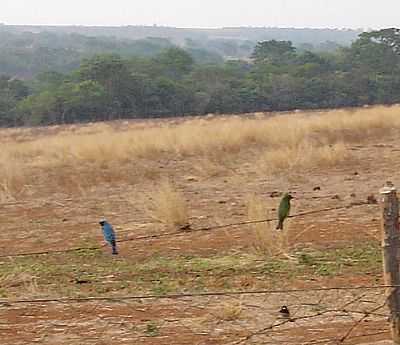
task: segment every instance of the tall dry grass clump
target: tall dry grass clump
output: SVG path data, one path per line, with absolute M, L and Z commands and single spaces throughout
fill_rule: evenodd
M 345 144 L 341 142 L 339 143 L 319 146 L 315 145 L 308 141 L 303 141 L 296 147 L 277 148 L 273 150 L 266 149 L 258 161 L 258 165 L 261 167 L 262 171 L 266 171 L 272 173 L 286 171 L 295 171 L 298 169 L 306 169 L 314 166 L 319 168 L 324 167 L 331 167 L 335 166 L 341 162 L 345 161 L 351 157 L 349 152 Z
M 14 157 L 10 156 L 3 152 L 0 156 L 0 202 L 5 202 L 16 199 L 26 188 L 27 178 L 25 168 L 22 161 Z
M 222 303 L 218 308 L 215 313 L 215 315 L 219 320 L 224 321 L 234 321 L 238 320 L 242 317 L 243 313 L 244 310 L 242 301 L 240 300 L 241 301 L 228 302 Z
M 284 231 L 277 231 L 272 222 L 260 223 L 253 224 L 252 226 L 255 233 L 255 240 L 253 244 L 253 248 L 257 254 L 264 255 L 268 257 L 275 257 L 284 254 L 288 254 L 289 250 L 288 238 L 290 229 L 289 221 L 288 219 Z M 253 195 L 248 198 L 247 205 L 247 215 L 249 221 L 269 219 L 274 218 L 274 215 L 269 212 L 266 203 L 258 196 Z
M 178 191 L 175 188 L 169 181 L 163 181 L 153 195 L 151 204 L 148 211 L 149 215 L 155 220 L 163 224 L 171 229 L 185 229 L 189 224 L 189 213 L 186 201 L 183 195 Z

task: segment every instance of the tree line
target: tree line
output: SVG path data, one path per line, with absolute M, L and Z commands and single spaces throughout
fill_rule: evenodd
M 133 118 L 197 115 L 212 113 L 233 113 L 358 106 L 366 104 L 391 104 L 400 102 L 400 29 L 391 29 L 362 33 L 350 47 L 337 49 L 333 52 L 316 52 L 296 49 L 290 41 L 262 41 L 257 44 L 250 59 L 212 63 L 198 63 L 190 52 L 174 46 L 166 47 L 153 57 L 138 57 L 103 54 L 84 59 L 76 69 L 69 73 L 49 72 L 41 73 L 31 80 L 21 80 L 4 75 L 0 79 L 0 126 L 42 125 Z
M 43 72 L 52 71 L 62 73 L 69 73 L 79 67 L 82 60 L 98 54 L 118 54 L 122 57 L 126 58 L 134 56 L 153 57 L 164 50 L 176 46 L 167 38 L 150 37 L 136 40 L 124 39 L 118 39 L 114 37 L 94 37 L 73 33 L 69 34 L 53 32 L 42 32 L 38 33 L 28 32 L 19 32 L 0 25 L 0 75 L 8 75 L 25 79 L 30 79 Z M 185 50 L 189 52 L 197 63 L 216 63 L 223 62 L 222 56 L 207 46 L 192 45 L 186 45 Z

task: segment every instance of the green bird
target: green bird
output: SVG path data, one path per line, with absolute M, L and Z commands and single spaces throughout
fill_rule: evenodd
M 288 193 L 286 193 L 283 197 L 280 203 L 278 211 L 278 217 L 279 221 L 277 226 L 276 229 L 279 230 L 283 230 L 283 225 L 284 221 L 289 215 L 291 205 L 290 204 L 290 200 L 294 198 Z

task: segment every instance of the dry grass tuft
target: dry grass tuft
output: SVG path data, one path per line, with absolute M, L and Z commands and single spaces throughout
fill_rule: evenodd
M 213 178 L 217 177 L 226 176 L 227 175 L 229 171 L 224 162 L 217 162 L 212 160 L 208 158 L 203 158 L 205 159 L 198 160 L 198 161 L 193 167 L 194 171 L 204 178 Z
M 234 321 L 240 319 L 243 313 L 243 309 L 242 302 L 240 301 L 236 301 L 238 302 L 226 303 L 222 304 L 215 314 L 219 320 L 226 321 Z
M 297 147 L 287 148 L 280 148 L 273 150 L 267 150 L 261 157 L 258 162 L 258 165 L 262 171 L 266 171 L 272 173 L 287 171 L 287 172 L 296 171 L 313 167 L 322 168 L 333 167 L 340 163 L 345 161 L 348 162 L 351 156 L 344 143 L 339 143 L 321 146 L 315 145 L 310 142 L 302 142 Z
M 0 277 L 1 285 L 1 286 L 9 288 L 21 286 L 29 286 L 35 281 L 35 277 L 30 274 L 27 273 L 19 270 L 15 270 L 15 271 L 8 274 Z
M 34 276 L 26 272 L 20 267 L 16 267 L 12 272 L 0 276 L 0 286 L 8 291 L 15 289 L 22 290 L 25 297 L 30 298 L 41 296 L 38 285 L 37 281 L 37 277 Z
M 3 154 L 0 160 L 0 202 L 5 202 L 16 199 L 26 188 L 27 177 L 25 172 L 24 167 L 21 161 L 11 157 L 6 157 Z
M 256 253 L 270 257 L 275 257 L 284 254 L 288 254 L 289 250 L 288 239 L 288 234 L 290 230 L 290 221 L 287 220 L 284 231 L 276 231 L 273 222 L 253 224 L 252 226 L 256 236 L 255 242 L 253 244 L 253 248 Z M 274 218 L 274 216 L 268 211 L 266 203 L 260 198 L 254 195 L 248 198 L 247 210 L 248 220 L 250 221 Z
M 172 229 L 182 229 L 189 225 L 189 213 L 186 201 L 181 193 L 175 189 L 171 183 L 167 181 L 163 181 L 153 196 L 151 204 L 149 208 L 149 215 L 155 220 L 163 224 Z

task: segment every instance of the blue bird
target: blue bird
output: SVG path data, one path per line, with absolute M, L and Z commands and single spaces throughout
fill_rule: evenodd
M 116 246 L 116 236 L 114 231 L 111 225 L 104 219 L 99 222 L 102 228 L 103 234 L 105 241 L 109 243 L 111 245 L 112 249 L 112 253 L 113 255 L 117 255 L 118 254 Z

